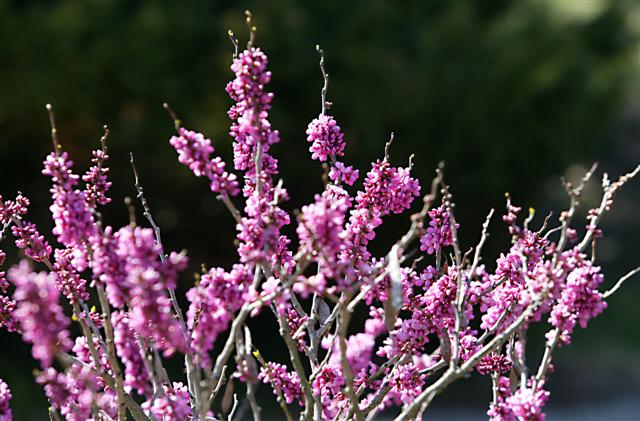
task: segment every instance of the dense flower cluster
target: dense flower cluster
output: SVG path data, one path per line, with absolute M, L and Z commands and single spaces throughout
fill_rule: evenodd
M 55 275 L 56 282 L 60 291 L 66 296 L 69 301 L 73 303 L 79 300 L 87 301 L 89 297 L 86 287 L 86 280 L 82 279 L 80 275 L 72 263 L 73 257 L 73 249 L 56 249 L 54 254 L 55 262 L 53 268 Z
M 140 346 L 140 344 L 136 339 L 136 334 L 131 327 L 128 314 L 121 312 L 114 312 L 112 315 L 112 322 L 114 329 L 114 342 L 118 356 L 122 361 L 124 368 L 124 387 L 127 392 L 134 390 L 144 396 L 148 396 L 151 390 L 150 379 L 143 360 L 143 351 Z
M 342 249 L 347 233 L 344 229 L 346 214 L 351 204 L 351 197 L 341 188 L 329 185 L 322 195 L 316 195 L 314 203 L 302 207 L 297 230 L 301 250 L 310 255 L 317 254 L 313 257 L 318 261 L 321 273 L 326 276 L 331 277 L 336 273 L 339 253 Z M 319 249 L 320 253 L 316 253 Z
M 213 347 L 218 336 L 227 330 L 235 312 L 241 307 L 245 299 L 245 295 L 249 293 L 253 276 L 245 265 L 235 265 L 231 271 L 227 273 L 221 268 L 214 268 L 201 276 L 199 284 L 188 291 L 186 296 L 190 303 L 187 314 L 189 327 L 192 333 L 192 344 L 203 366 L 208 367 L 210 363 L 209 352 Z
M 142 407 L 147 414 L 159 420 L 184 420 L 189 419 L 192 415 L 192 410 L 190 405 L 189 394 L 186 386 L 178 382 L 174 382 L 171 386 L 163 385 L 163 395 L 152 399 L 143 403 Z
M 330 157 L 343 156 L 346 144 L 344 140 L 344 136 L 340 129 L 340 127 L 332 116 L 320 114 L 316 119 L 312 120 L 308 127 L 306 132 L 308 136 L 307 140 L 312 143 L 309 150 L 312 154 L 312 159 L 316 160 L 325 161 Z
M 104 165 L 109 156 L 103 148 L 92 151 L 92 161 L 93 165 L 86 171 L 82 178 L 86 184 L 85 193 L 85 197 L 89 208 L 94 209 L 99 205 L 105 205 L 111 202 L 111 199 L 106 195 L 112 184 L 108 179 L 109 168 Z
M 263 170 L 268 174 L 273 174 L 277 172 L 277 161 L 268 155 L 269 146 L 279 141 L 279 132 L 272 129 L 268 117 L 273 95 L 265 90 L 266 85 L 270 82 L 271 72 L 267 70 L 267 57 L 258 47 L 244 50 L 234 61 L 230 69 L 235 73 L 236 78 L 227 85 L 227 91 L 235 103 L 228 112 L 229 117 L 234 121 L 230 133 L 234 140 L 234 162 L 236 170 L 244 170 L 255 169 L 255 161 L 254 156 L 259 143 L 262 147 L 263 159 Z M 261 176 L 254 172 L 253 176 Z
M 518 420 L 537 421 L 544 421 L 545 416 L 542 410 L 549 396 L 549 392 L 542 388 L 543 384 L 540 384 L 534 389 L 530 387 L 519 388 L 512 394 L 511 383 L 508 377 L 499 377 L 497 381 L 497 397 L 496 402 L 491 404 L 488 414 L 491 421 L 514 421 Z
M 69 320 L 64 314 L 63 308 L 59 303 L 60 292 L 56 287 L 54 276 L 43 272 L 34 272 L 26 261 L 22 261 L 20 265 L 9 270 L 8 275 L 9 280 L 15 287 L 13 298 L 17 304 L 13 316 L 18 324 L 24 341 L 32 344 L 32 356 L 39 361 L 43 368 L 50 367 L 53 361 L 55 354 L 58 350 L 67 350 L 71 348 L 70 334 L 68 330 Z
M 269 362 L 266 366 L 261 368 L 259 375 L 259 379 L 263 381 L 263 383 L 271 385 L 275 394 L 282 394 L 287 404 L 290 404 L 296 401 L 302 402 L 302 392 L 299 378 L 295 372 L 289 372 L 284 364 Z
M 43 174 L 51 177 L 53 184 L 51 191 L 53 202 L 50 208 L 55 225 L 53 232 L 59 242 L 68 247 L 72 247 L 77 250 L 84 249 L 83 241 L 95 234 L 96 228 L 94 219 L 87 205 L 85 192 L 76 188 L 80 177 L 72 172 L 73 163 L 65 151 L 60 154 L 56 151 L 50 154 L 47 158 L 44 165 Z
M 0 421 L 12 421 L 13 417 L 12 411 L 9 404 L 11 399 L 12 399 L 12 395 L 8 385 L 4 381 L 0 379 Z
M 171 138 L 170 143 L 178 153 L 178 161 L 189 167 L 197 177 L 205 177 L 209 179 L 211 191 L 218 193 L 224 193 L 235 196 L 238 192 L 238 182 L 235 175 L 227 172 L 225 169 L 225 164 L 220 157 L 210 157 L 214 152 L 214 148 L 209 139 L 205 138 L 202 134 L 179 127 L 178 131 L 179 135 Z
M 600 272 L 600 268 L 591 264 L 590 261 L 581 259 L 582 263 L 567 276 L 565 286 L 562 291 L 561 295 L 551 313 L 549 320 L 552 325 L 560 329 L 560 337 L 563 342 L 570 343 L 570 336 L 574 329 L 576 324 L 579 324 L 582 328 L 586 328 L 588 320 L 598 315 L 607 307 L 607 303 L 603 299 L 603 295 L 597 290 L 605 278 Z
M 236 177 L 204 135 L 179 126 L 169 142 L 178 153 L 178 160 L 199 177 L 205 177 L 237 225 L 237 260 L 230 268 L 201 266 L 186 294 L 187 312 L 182 311 L 178 285 L 190 264 L 185 253 L 166 252 L 140 185 L 136 184 L 149 229 L 134 220 L 120 228 L 104 224 L 99 207 L 110 202 L 105 134 L 82 178 L 74 173 L 72 161 L 54 136 L 54 152 L 45 158 L 43 174 L 51 178 L 53 233 L 57 243 L 50 243 L 27 218 L 29 200 L 19 193 L 13 200 L 0 199 L 0 242 L 11 232 L 26 259 L 0 271 L 0 328 L 21 335 L 41 367 L 35 374 L 49 401 L 52 419 L 166 421 L 226 419 L 248 408 L 258 420 L 257 386 L 271 388 L 287 417 L 299 411 L 303 420 L 371 419 L 382 410 L 399 406 L 398 420 L 415 419 L 449 383 L 476 373 L 491 377 L 495 394 L 487 415 L 494 420 L 542 420 L 549 393 L 544 388 L 557 346 L 569 344 L 576 325 L 583 327 L 608 306 L 605 300 L 626 278 L 604 293 L 604 276 L 588 246 L 602 235 L 598 221 L 611 208 L 614 193 L 640 171 L 640 167 L 614 182 L 604 177 L 602 205 L 589 210 L 585 232 L 570 225 L 583 186 L 571 189 L 571 208 L 560 213 L 559 226 L 551 229 L 548 218 L 537 232 L 530 228 L 534 211 L 524 220 L 508 196 L 504 222 L 511 241 L 493 264 L 484 264 L 482 251 L 493 210 L 485 223 L 479 243 L 470 249 L 460 243 L 452 195 L 440 168 L 419 211 L 412 214 L 410 229 L 383 253 L 384 244 L 371 245 L 385 217 L 409 211 L 422 190 L 410 167 L 392 166 L 388 146 L 382 159 L 376 160 L 359 184 L 359 170 L 336 159 L 345 155 L 346 140 L 334 118 L 323 112 L 308 125 L 311 159 L 323 161 L 325 189 L 294 213 L 284 207 L 289 197 L 281 181 L 275 182 L 279 168 L 270 148 L 281 138 L 268 119 L 274 95 L 266 90 L 271 78 L 265 53 L 252 45 L 235 56 L 231 68 L 235 78 L 225 88 L 234 102 L 229 111 Z M 290 355 L 290 364 L 267 361 L 258 350 L 263 344 L 254 342 L 252 316 L 272 317 Z M 525 366 L 528 327 L 540 323 L 547 330 L 544 357 L 537 368 Z M 0 379 L 0 421 L 12 419 L 9 387 Z M 172 358 L 171 365 L 185 357 L 180 381 L 173 381 L 166 359 Z M 247 406 L 238 409 L 235 394 L 246 391 Z M 5 265 L 6 253 L 0 249 L 0 266 Z M 356 316 L 363 306 L 368 317 Z
M 450 225 L 450 216 L 443 205 L 438 208 L 432 209 L 427 213 L 430 219 L 429 224 L 424 235 L 420 239 L 421 246 L 420 247 L 421 250 L 431 254 L 445 246 L 450 246 L 453 242 L 452 233 Z
M 37 376 L 36 381 L 44 386 L 45 393 L 51 405 L 52 409 L 58 411 L 68 421 L 81 421 L 92 420 L 96 409 L 113 418 L 116 414 L 117 402 L 114 392 L 108 389 L 103 392 L 97 392 L 101 388 L 99 379 L 95 376 L 89 366 L 74 363 L 64 372 L 59 372 L 51 366 Z
M 419 195 L 420 186 L 417 180 L 411 177 L 409 168 L 392 167 L 386 159 L 376 161 L 368 173 L 363 183 L 363 189 L 357 193 L 355 200 L 356 204 L 351 211 L 347 228 L 347 238 L 342 257 L 343 261 L 354 261 L 359 262 L 369 260 L 371 255 L 367 248 L 367 244 L 375 238 L 375 229 L 382 224 L 382 217 L 392 213 L 400 213 L 409 208 L 414 198 Z
M 343 162 L 337 161 L 331 168 L 329 172 L 329 178 L 333 181 L 339 183 L 344 183 L 350 186 L 355 183 L 359 176 L 359 171 L 351 166 L 346 166 Z

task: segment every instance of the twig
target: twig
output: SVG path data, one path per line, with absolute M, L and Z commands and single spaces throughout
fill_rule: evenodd
M 227 193 L 222 193 L 216 197 L 223 202 L 230 212 L 234 219 L 235 219 L 236 223 L 240 224 L 242 221 L 242 217 L 240 212 L 237 208 L 233 203 Z
M 455 369 L 450 368 L 435 382 L 421 393 L 395 420 L 397 421 L 413 419 L 426 401 L 431 399 L 438 393 L 455 380 L 461 377 L 475 367 L 478 362 L 486 355 L 504 343 L 510 336 L 514 332 L 529 318 L 538 307 L 541 301 L 539 299 L 533 301 L 517 319 L 506 329 L 501 333 L 495 336 L 490 342 L 485 345 L 462 364 L 459 368 Z
M 609 184 L 606 172 L 603 178 L 603 187 L 604 191 L 601 203 L 594 216 L 591 220 L 584 237 L 577 247 L 581 251 L 585 249 L 589 244 L 596 228 L 604 212 L 608 210 L 611 205 L 611 202 L 616 191 L 640 172 L 640 164 L 634 170 L 619 177 L 616 182 Z
M 257 30 L 256 26 L 253 25 L 252 20 L 252 13 L 248 10 L 245 11 L 246 18 L 246 22 L 249 32 L 249 39 L 247 43 L 247 49 L 251 49 L 253 46 L 255 39 L 255 34 Z
M 227 419 L 230 421 L 232 421 L 238 406 L 238 401 L 237 394 L 234 393 L 233 398 L 233 405 L 231 410 L 229 414 Z
M 168 113 L 172 119 L 176 131 L 180 131 L 179 130 L 182 124 L 181 120 L 178 118 L 176 114 L 172 109 L 167 102 L 163 102 L 163 107 Z
M 51 137 L 53 145 L 54 152 L 58 157 L 60 152 L 61 148 L 58 138 L 54 112 L 51 104 L 47 103 L 46 106 L 49 118 L 51 130 Z
M 235 60 L 238 56 L 239 45 L 238 40 L 235 36 L 232 30 L 228 30 L 228 35 L 234 47 L 233 59 Z
M 455 367 L 458 363 L 460 352 L 460 340 L 459 336 L 462 326 L 462 309 L 464 300 L 462 268 L 462 258 L 457 233 L 456 222 L 453 209 L 455 205 L 452 201 L 452 197 L 448 185 L 441 179 L 441 183 L 443 190 L 443 198 L 445 207 L 449 215 L 449 222 L 457 270 L 456 285 L 456 294 L 454 306 L 455 314 L 455 321 L 452 346 L 452 357 L 450 363 L 451 367 Z
M 111 311 L 107 299 L 103 285 L 99 282 L 97 282 L 96 287 L 102 312 L 104 315 L 104 328 L 106 337 L 107 353 L 110 365 L 114 374 L 118 404 L 118 411 L 117 413 L 118 421 L 125 421 L 126 417 L 123 380 L 122 372 L 116 354 L 114 339 L 114 331 L 111 318 Z
M 640 272 L 640 266 L 639 266 L 634 269 L 630 271 L 619 279 L 614 286 L 603 294 L 603 298 L 607 298 L 616 292 L 622 285 L 625 281 L 633 276 L 639 272 Z
M 473 276 L 476 269 L 479 263 L 482 249 L 486 240 L 489 236 L 488 229 L 491 219 L 494 213 L 494 209 L 492 208 L 487 216 L 485 221 L 482 227 L 482 231 L 481 238 L 476 248 L 473 262 L 469 271 L 469 277 Z
M 305 419 L 310 420 L 312 419 L 312 404 L 314 400 L 311 386 L 308 380 L 297 348 L 297 344 L 293 339 L 289 333 L 288 326 L 283 314 L 276 312 L 277 318 L 280 328 L 280 332 L 284 340 L 289 352 L 290 359 L 293 365 L 295 371 L 299 378 L 302 389 L 305 396 L 305 409 L 303 415 Z
M 552 354 L 558 342 L 560 333 L 560 328 L 555 328 L 552 332 L 551 339 L 547 341 L 543 357 L 535 378 L 534 389 L 535 390 L 536 385 L 543 379 L 546 374 L 551 361 Z
M 325 69 L 324 63 L 324 52 L 319 45 L 316 45 L 316 49 L 320 57 L 319 65 L 322 73 L 324 84 L 323 82 L 323 87 L 321 93 L 321 102 L 322 100 L 321 114 L 324 115 L 331 104 L 327 102 L 327 93 L 329 80 L 329 76 Z
M 343 296 L 343 301 L 337 305 L 340 307 L 340 316 L 337 322 L 337 330 L 340 352 L 343 375 L 345 379 L 345 393 L 349 400 L 350 404 L 350 410 L 349 415 L 354 414 L 356 421 L 363 421 L 364 419 L 363 415 L 359 407 L 359 400 L 356 394 L 353 375 L 347 359 L 346 338 L 348 326 L 350 320 L 351 314 L 347 309 L 346 304 L 350 298 L 350 294 L 348 293 Z
M 276 394 L 276 398 L 288 421 L 293 421 L 293 418 L 290 412 L 283 395 L 281 389 L 272 382 L 272 387 Z M 260 353 L 256 348 L 253 353 L 253 354 L 262 366 L 269 374 L 270 383 L 273 377 L 270 368 Z
M 191 348 L 191 337 L 183 314 L 177 300 L 174 288 L 168 288 L 168 290 L 173 309 L 178 318 L 187 348 L 185 361 L 190 394 L 195 397 L 194 408 L 194 413 L 198 413 L 202 411 L 206 412 L 206 408 L 201 408 L 200 377 L 194 363 L 194 357 Z M 133 153 L 130 153 L 130 161 L 134 176 L 134 184 L 137 192 L 137 196 L 143 208 L 143 214 L 152 227 L 155 235 L 155 239 L 159 249 L 158 253 L 161 261 L 165 262 L 166 258 L 161 238 L 161 232 L 153 217 L 148 203 L 144 195 L 143 188 L 140 183 L 138 173 L 135 165 Z M 168 111 L 172 112 L 166 103 L 165 105 Z M 179 120 L 175 118 L 176 125 L 179 125 Z

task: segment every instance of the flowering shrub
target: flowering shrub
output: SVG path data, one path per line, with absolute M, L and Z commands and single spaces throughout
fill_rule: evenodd
M 565 182 L 571 206 L 560 214 L 558 226 L 551 228 L 550 215 L 534 230 L 534 210 L 524 217 L 508 196 L 503 221 L 512 239 L 494 265 L 484 264 L 481 257 L 494 211 L 489 212 L 478 243 L 463 255 L 452 195 L 440 166 L 425 195 L 409 167 L 393 166 L 389 155 L 390 141 L 382 158 L 372 163 L 358 187 L 359 171 L 343 161 L 346 140 L 326 100 L 328 79 L 321 50 L 321 68 L 324 78 L 321 113 L 306 129 L 312 158 L 323 162 L 327 170 L 325 188 L 294 217 L 282 206 L 289 198 L 284 186 L 274 181 L 280 165 L 269 149 L 281 138 L 268 119 L 272 98 L 266 54 L 253 45 L 253 28 L 247 49 L 235 53 L 231 69 L 235 76 L 226 88 L 233 102 L 230 111 L 234 174 L 217 154 L 211 140 L 182 126 L 169 107 L 178 132 L 168 142 L 178 152 L 178 160 L 199 177 L 205 177 L 236 223 L 238 260 L 231 268 L 205 268 L 187 293 L 188 309 L 181 309 L 175 293 L 180 275 L 187 268 L 187 255 L 164 250 L 159 232 L 135 172 L 137 193 L 150 229 L 132 222 L 119 228 L 106 225 L 98 209 L 110 202 L 105 131 L 100 148 L 93 152 L 92 167 L 80 177 L 60 143 L 50 107 L 54 151 L 45 159 L 43 174 L 51 179 L 53 231 L 57 244 L 50 243 L 28 219 L 29 200 L 22 195 L 0 201 L 1 240 L 11 234 L 27 259 L 0 274 L 0 327 L 21 335 L 41 367 L 35 375 L 50 403 L 51 419 L 86 420 L 173 420 L 241 419 L 239 401 L 245 401 L 256 419 L 261 418 L 255 390 L 262 384 L 271 389 L 288 420 L 299 413 L 302 420 L 369 419 L 388 407 L 400 407 L 397 419 L 419 419 L 431 401 L 451 383 L 476 371 L 492 384 L 493 396 L 486 412 L 491 420 L 540 420 L 550 393 L 544 389 L 555 349 L 569 344 L 576 326 L 584 327 L 607 307 L 606 298 L 639 269 L 634 269 L 604 293 L 605 280 L 591 246 L 601 237 L 600 218 L 611 208 L 616 191 L 640 171 L 640 167 L 612 182 L 604 173 L 601 205 L 589 211 L 585 230 L 573 223 L 583 187 L 596 168 L 591 169 L 577 187 Z M 291 361 L 270 361 L 253 341 L 246 321 L 263 311 L 272 312 Z M 368 248 L 387 215 L 405 213 L 422 193 L 422 208 L 410 217 L 410 229 L 381 257 Z M 545 352 L 537 366 L 527 362 L 527 328 L 536 322 L 547 326 Z M 163 363 L 174 354 L 184 355 L 185 377 L 170 380 Z M 0 380 L 0 420 L 11 420 L 9 386 Z M 353 311 L 369 309 L 363 330 L 349 324 Z M 289 238 L 281 228 L 296 223 L 297 238 Z M 240 399 L 233 391 L 232 384 L 242 385 Z M 6 254 L 0 250 L 0 265 Z

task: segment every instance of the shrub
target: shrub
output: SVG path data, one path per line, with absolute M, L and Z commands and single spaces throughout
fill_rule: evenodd
M 179 276 L 187 267 L 186 253 L 166 252 L 131 158 L 138 196 L 150 228 L 141 227 L 132 216 L 130 224 L 117 228 L 105 224 L 99 208 L 109 202 L 107 128 L 88 170 L 80 177 L 59 141 L 53 113 L 49 105 L 54 151 L 45 159 L 43 174 L 51 178 L 52 215 L 57 243 L 53 246 L 28 219 L 29 200 L 21 194 L 0 202 L 1 240 L 11 233 L 27 258 L 0 275 L 0 326 L 23 337 L 40 366 L 35 380 L 44 387 L 52 419 L 126 419 L 128 412 L 135 420 L 234 419 L 239 401 L 231 386 L 216 400 L 225 384 L 239 383 L 255 419 L 261 418 L 255 390 L 261 382 L 270 387 L 288 420 L 299 411 L 301 419 L 370 419 L 387 407 L 401 407 L 398 419 L 419 419 L 431 401 L 449 385 L 475 371 L 491 380 L 493 395 L 487 414 L 492 420 L 541 419 L 550 393 L 544 389 L 555 349 L 569 344 L 576 325 L 583 327 L 607 307 L 606 299 L 640 268 L 635 268 L 604 292 L 605 277 L 596 262 L 594 243 L 602 236 L 599 220 L 611 208 L 616 191 L 640 171 L 640 167 L 612 182 L 604 173 L 601 205 L 589 211 L 584 229 L 574 221 L 584 187 L 596 170 L 595 165 L 576 186 L 564 182 L 571 203 L 553 228 L 550 214 L 534 229 L 535 210 L 524 216 L 507 194 L 503 221 L 512 239 L 492 269 L 483 263 L 482 252 L 495 211 L 490 209 L 478 243 L 464 252 L 460 244 L 453 197 L 441 165 L 423 197 L 422 209 L 410 216 L 410 229 L 382 256 L 375 256 L 368 247 L 388 215 L 406 213 L 421 194 L 421 185 L 411 174 L 412 158 L 406 168 L 391 164 L 391 139 L 382 158 L 373 163 L 360 182 L 360 171 L 344 162 L 345 139 L 326 99 L 328 82 L 322 50 L 320 65 L 324 80 L 321 114 L 309 124 L 307 132 L 311 157 L 325 168 L 325 187 L 295 218 L 281 206 L 289 197 L 282 183 L 276 181 L 279 163 L 269 149 L 281 139 L 268 120 L 273 94 L 268 91 L 267 56 L 253 44 L 254 28 L 246 50 L 236 51 L 231 69 L 236 77 L 225 88 L 234 102 L 229 111 L 234 156 L 232 173 L 205 135 L 186 129 L 166 104 L 178 133 L 168 141 L 177 151 L 179 161 L 208 183 L 237 224 L 237 263 L 230 268 L 204 268 L 186 295 L 190 307 L 183 312 L 175 293 Z M 272 312 L 291 359 L 286 364 L 271 361 L 259 351 L 245 322 L 263 311 Z M 527 330 L 534 322 L 546 326 L 546 346 L 540 363 L 534 366 L 527 363 Z M 184 355 L 185 379 L 169 379 L 163 362 L 176 354 Z M 9 387 L 0 381 L 0 419 L 11 419 Z M 349 326 L 354 310 L 369 308 L 362 333 Z M 284 226 L 296 224 L 297 241 L 284 234 Z M 215 343 L 222 344 L 220 352 L 212 356 Z M 6 258 L 0 250 L 0 265 Z

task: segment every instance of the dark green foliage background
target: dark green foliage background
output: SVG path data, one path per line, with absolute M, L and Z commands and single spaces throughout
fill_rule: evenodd
M 232 48 L 226 34 L 229 27 L 246 40 L 243 9 L 252 9 L 258 29 L 257 43 L 269 54 L 275 97 L 272 120 L 283 139 L 272 151 L 280 159 L 283 177 L 292 197 L 289 211 L 309 202 L 321 186 L 321 166 L 310 160 L 304 133 L 307 123 L 319 113 L 321 80 L 314 44 L 323 46 L 331 79 L 328 96 L 348 142 L 346 161 L 366 172 L 369 162 L 381 156 L 390 132 L 396 132 L 391 154 L 393 163 L 404 164 L 415 153 L 415 173 L 426 186 L 438 161 L 445 160 L 447 177 L 456 198 L 463 245 L 467 248 L 476 243 L 482 221 L 490 206 L 502 210 L 504 191 L 510 191 L 517 203 L 538 209 L 537 224 L 548 211 L 568 205 L 559 182 L 560 175 L 574 176 L 597 159 L 614 177 L 640 162 L 638 123 L 638 68 L 640 12 L 635 1 L 438 1 L 299 2 L 284 0 L 246 2 L 216 1 L 5 1 L 0 3 L 0 191 L 9 197 L 19 189 L 33 199 L 32 215 L 44 231 L 49 231 L 47 181 L 40 173 L 40 164 L 50 147 L 45 102 L 54 104 L 63 145 L 82 168 L 87 166 L 90 148 L 97 146 L 103 123 L 111 127 L 110 147 L 114 202 L 105 209 L 108 222 L 126 224 L 127 216 L 121 199 L 134 194 L 127 152 L 134 152 L 147 195 L 170 249 L 188 249 L 194 273 L 200 264 L 229 266 L 235 261 L 233 221 L 203 183 L 178 164 L 168 141 L 174 129 L 160 104 L 167 100 L 190 128 L 206 133 L 223 156 L 230 162 L 227 109 L 231 103 L 223 89 L 228 79 Z M 558 374 L 552 381 L 552 405 L 586 398 L 603 400 L 640 391 L 638 280 L 610 300 L 611 308 L 586 331 L 576 333 L 573 347 L 560 350 Z M 597 249 L 610 283 L 640 261 L 639 180 L 621 192 L 613 215 L 605 220 L 608 237 Z M 45 403 L 41 390 L 32 385 L 30 351 L 18 338 L 2 332 L 3 353 L 0 372 L 15 392 L 14 408 L 20 420 L 35 412 L 40 420 Z M 407 218 L 391 218 L 374 245 L 381 253 L 408 225 Z M 487 253 L 493 257 L 507 238 L 498 222 Z M 597 182 L 586 191 L 586 207 L 598 200 Z M 261 331 L 276 330 L 267 317 L 258 321 Z M 473 386 L 485 388 L 478 401 L 488 401 L 488 385 L 480 381 Z M 277 359 L 280 351 L 266 341 L 261 345 Z M 185 290 L 194 282 L 186 275 L 181 286 Z

